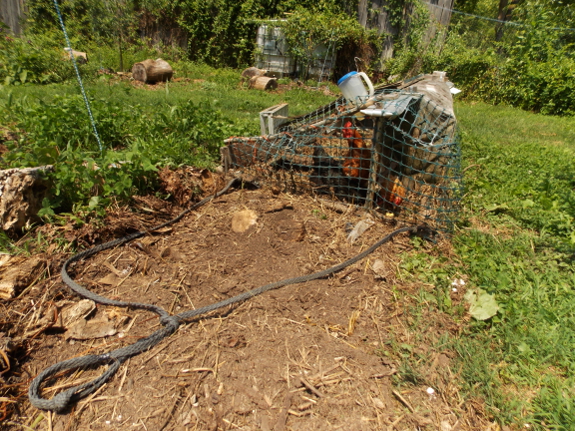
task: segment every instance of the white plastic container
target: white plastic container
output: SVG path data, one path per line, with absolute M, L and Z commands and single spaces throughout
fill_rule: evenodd
M 365 102 L 365 99 L 374 95 L 374 88 L 372 83 L 368 77 L 364 72 L 358 72 L 354 71 L 345 75 L 339 80 L 337 84 L 347 101 L 353 103 L 360 103 Z M 369 89 L 369 93 L 361 79 L 363 78 Z M 361 99 L 357 99 L 357 97 L 361 97 Z

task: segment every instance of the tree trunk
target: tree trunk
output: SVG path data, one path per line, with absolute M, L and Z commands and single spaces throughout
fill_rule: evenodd
M 38 220 L 37 213 L 42 207 L 43 198 L 47 196 L 50 190 L 50 186 L 49 181 L 45 179 L 44 174 L 53 171 L 53 166 L 43 166 L 43 167 L 1 170 L 0 173 L 0 226 L 3 230 L 11 232 L 17 232 L 26 226 Z
M 495 35 L 496 41 L 500 41 L 503 37 L 505 25 L 505 23 L 511 21 L 512 17 L 512 13 L 515 8 L 520 2 L 520 0 L 500 0 L 498 10 L 498 20 L 503 22 L 499 22 L 496 24 Z
M 119 67 L 121 72 L 124 72 L 123 53 L 122 39 L 123 33 L 121 30 L 120 32 L 118 41 L 119 45 Z
M 136 80 L 151 84 L 167 81 L 171 79 L 173 75 L 173 70 L 168 63 L 160 58 L 156 60 L 147 59 L 139 63 L 135 63 L 132 68 L 132 77 Z
M 267 72 L 267 70 L 259 69 L 255 67 L 249 67 L 242 72 L 241 76 L 244 78 L 252 79 L 250 78 L 261 76 L 265 76 Z

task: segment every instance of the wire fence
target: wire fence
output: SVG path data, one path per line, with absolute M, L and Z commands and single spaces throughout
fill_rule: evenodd
M 450 231 L 459 208 L 461 192 L 460 157 L 460 144 L 457 138 L 456 121 L 453 114 L 423 94 L 409 89 L 392 89 L 380 88 L 372 99 L 347 103 L 343 97 L 307 115 L 290 120 L 268 135 L 246 138 L 231 137 L 222 151 L 222 158 L 226 168 L 245 171 L 288 192 L 309 192 L 379 211 L 385 216 L 410 223 L 425 223 L 437 229 Z

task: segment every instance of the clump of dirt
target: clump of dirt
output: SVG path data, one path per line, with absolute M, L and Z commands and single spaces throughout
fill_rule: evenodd
M 185 324 L 174 334 L 149 351 L 128 360 L 105 386 L 63 415 L 49 416 L 53 430 L 108 429 L 178 430 L 392 430 L 423 429 L 462 430 L 485 429 L 487 422 L 479 402 L 461 403 L 451 366 L 454 354 L 436 345 L 441 335 L 457 333 L 462 328 L 447 315 L 430 311 L 424 316 L 425 336 L 416 338 L 410 325 L 409 302 L 395 299 L 398 291 L 417 293 L 421 287 L 405 283 L 396 276 L 401 253 L 412 248 L 406 235 L 397 237 L 368 257 L 329 278 L 287 286 Z M 339 213 L 321 201 L 265 189 L 251 190 L 241 189 L 215 199 L 162 232 L 153 232 L 140 239 L 73 265 L 74 280 L 99 294 L 116 299 L 157 304 L 174 314 L 216 302 L 264 284 L 325 269 L 354 256 L 395 228 L 378 221 L 352 245 L 345 239 L 351 226 L 368 216 L 357 209 Z M 75 356 L 104 353 L 148 335 L 159 327 L 157 316 L 144 311 L 98 306 L 87 322 L 100 320 L 113 327 L 108 336 L 83 340 L 49 326 L 24 342 L 3 383 L 16 403 L 3 403 L 13 422 L 30 427 L 40 414 L 28 403 L 25 395 L 29 381 L 47 366 Z M 52 264 L 45 278 L 29 288 L 25 296 L 3 306 L 3 321 L 22 315 L 20 326 L 29 326 L 54 313 L 63 301 L 81 301 L 65 287 Z M 118 211 L 115 223 L 137 229 L 155 224 L 174 214 L 175 208 L 147 196 L 129 210 Z M 161 179 L 179 205 L 188 200 L 195 184 L 207 185 L 200 170 L 165 173 Z M 100 370 L 86 370 L 62 376 L 42 391 L 46 397 L 96 376 Z M 425 367 L 412 379 L 404 363 L 410 356 L 426 357 Z M 250 223 L 232 230 L 232 221 L 242 212 L 250 214 Z M 22 327 L 10 326 L 3 335 L 11 339 L 20 336 Z M 437 247 L 449 249 L 447 241 Z

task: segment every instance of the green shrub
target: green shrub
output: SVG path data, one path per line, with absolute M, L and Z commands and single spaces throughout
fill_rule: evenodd
M 19 85 L 27 83 L 44 83 L 61 82 L 74 77 L 74 71 L 71 62 L 64 60 L 63 44 L 57 45 L 46 37 L 18 37 L 5 35 L 0 38 L 0 80 L 6 85 Z
M 212 166 L 225 137 L 229 136 L 230 128 L 223 120 L 220 112 L 205 104 L 196 105 L 191 101 L 178 105 L 173 106 L 165 112 L 159 112 L 151 116 L 143 114 L 139 116 L 139 122 L 134 125 L 136 131 L 134 141 L 145 156 L 154 162 L 163 165 L 178 165 L 185 164 L 205 167 Z
M 386 64 L 388 74 L 406 75 L 420 72 L 427 73 L 437 70 L 445 70 L 450 78 L 463 92 L 459 97 L 480 100 L 495 104 L 505 104 L 545 114 L 570 115 L 575 114 L 575 57 L 573 48 L 575 41 L 572 32 L 559 30 L 558 27 L 574 27 L 575 23 L 572 19 L 574 6 L 564 5 L 561 14 L 553 4 L 545 2 L 522 2 L 513 12 L 513 20 L 520 22 L 521 26 L 506 26 L 503 39 L 495 41 L 495 28 L 493 23 L 454 15 L 445 41 L 440 38 L 424 43 L 416 36 L 421 34 L 421 24 L 412 26 L 411 44 L 406 44 L 401 38 L 396 45 L 397 52 L 395 57 Z M 488 8 L 478 10 L 477 14 L 495 13 Z M 486 7 L 487 2 L 479 2 L 481 7 Z

